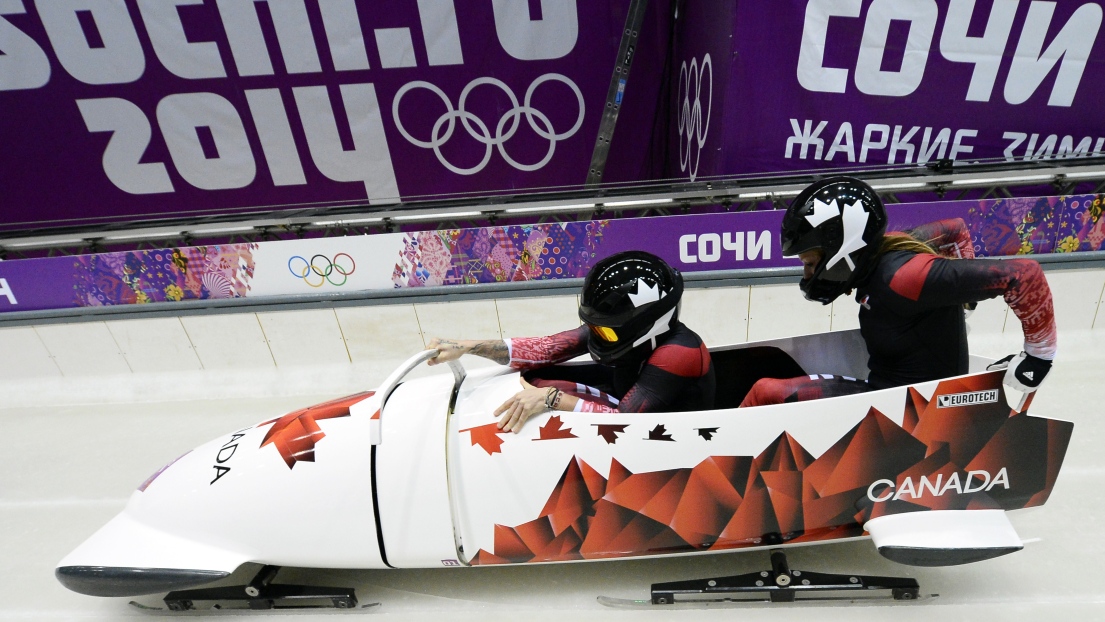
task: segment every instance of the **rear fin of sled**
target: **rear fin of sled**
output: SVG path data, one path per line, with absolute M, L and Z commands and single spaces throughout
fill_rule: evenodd
M 912 566 L 953 566 L 986 560 L 1022 550 L 1023 543 L 1008 519 L 1004 510 L 933 510 L 881 516 L 868 521 L 864 527 L 870 534 L 880 554 L 893 561 Z

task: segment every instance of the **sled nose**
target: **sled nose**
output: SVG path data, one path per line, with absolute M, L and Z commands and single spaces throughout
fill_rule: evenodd
M 229 576 L 230 572 L 209 570 L 86 566 L 62 566 L 55 569 L 55 575 L 59 582 L 70 590 L 86 595 L 107 597 L 134 596 L 166 592 L 203 585 Z
M 205 584 L 227 577 L 241 564 L 249 561 L 247 556 L 209 543 L 173 535 L 135 520 L 123 511 L 63 559 L 55 568 L 56 579 L 70 590 L 87 595 L 113 597 L 134 596 L 171 591 Z

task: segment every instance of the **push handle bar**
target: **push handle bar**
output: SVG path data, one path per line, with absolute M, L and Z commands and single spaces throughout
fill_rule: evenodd
M 380 398 L 379 414 L 370 423 L 370 443 L 375 446 L 382 443 L 381 432 L 383 414 L 388 400 L 394 391 L 408 374 L 421 364 L 435 357 L 441 352 L 437 349 L 430 349 L 421 351 L 412 356 L 399 366 L 383 382 L 377 392 Z M 464 379 L 465 373 L 463 366 L 457 361 L 450 361 L 449 365 L 455 378 L 454 391 Z

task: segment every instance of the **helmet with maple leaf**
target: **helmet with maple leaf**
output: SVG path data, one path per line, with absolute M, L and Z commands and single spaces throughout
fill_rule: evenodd
M 806 298 L 828 304 L 843 293 L 853 288 L 874 266 L 880 243 L 886 229 L 887 217 L 883 204 L 872 188 L 861 180 L 843 176 L 836 176 L 819 181 L 809 186 L 798 195 L 784 215 L 781 230 L 781 243 L 783 256 L 794 256 L 804 252 L 818 249 L 824 252 L 811 277 L 802 279 L 800 286 Z
M 611 256 L 597 263 L 586 276 L 582 289 L 579 317 L 591 330 L 588 346 L 593 360 L 602 364 L 615 365 L 639 360 L 639 356 L 627 356 L 632 353 L 642 355 L 655 348 L 657 337 L 665 333 L 677 324 L 680 300 L 684 288 L 682 274 L 655 255 L 642 251 L 626 251 Z

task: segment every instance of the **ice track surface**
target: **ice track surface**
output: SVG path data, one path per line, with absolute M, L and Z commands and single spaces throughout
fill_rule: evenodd
M 958 620 L 1105 620 L 1105 586 L 1100 579 L 1105 552 L 1105 415 L 1101 395 L 1105 362 L 1105 330 L 1061 331 L 1060 358 L 1032 410 L 1075 421 L 1076 427 L 1064 468 L 1051 498 L 1044 507 L 1010 515 L 1016 528 L 1028 544 L 1022 552 L 984 562 L 951 568 L 910 568 L 882 559 L 868 541 L 806 547 L 787 551 L 792 569 L 916 577 L 923 593 L 938 593 L 940 597 L 919 603 L 759 605 L 736 610 L 726 606 L 699 610 L 617 610 L 600 606 L 595 597 L 648 598 L 649 583 L 743 573 L 770 568 L 766 553 L 734 553 L 689 558 L 600 562 L 524 567 L 373 571 L 284 570 L 277 580 L 354 587 L 362 604 L 381 601 L 381 607 L 339 612 L 239 612 L 258 620 L 333 620 L 343 615 L 346 619 L 532 621 L 660 619 L 707 620 L 881 620 L 939 622 Z M 0 406 L 0 425 L 5 441 L 0 464 L 0 620 L 113 620 L 146 618 L 151 615 L 128 605 L 128 598 L 94 598 L 67 591 L 52 575 L 57 561 L 122 509 L 136 485 L 172 458 L 220 434 L 332 397 L 328 394 L 288 397 L 52 406 Z M 1003 355 L 1011 342 L 1007 335 L 971 343 L 979 354 Z M 160 595 L 135 599 L 150 606 L 161 606 Z M 242 584 L 256 568 L 252 567 L 230 578 Z

